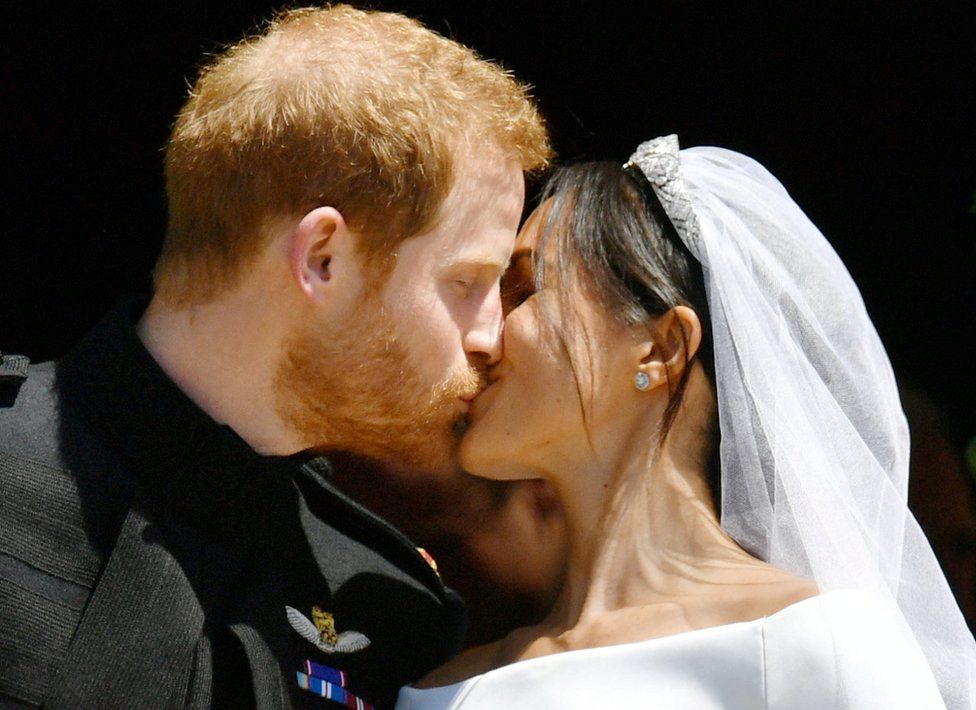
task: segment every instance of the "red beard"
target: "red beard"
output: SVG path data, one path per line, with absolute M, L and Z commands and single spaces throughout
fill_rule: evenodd
M 372 298 L 361 305 L 345 327 L 328 339 L 312 327 L 303 328 L 286 342 L 275 379 L 276 409 L 286 425 L 298 434 L 311 450 L 349 452 L 414 469 L 454 468 L 462 422 L 457 399 L 478 390 L 484 376 L 471 366 L 433 383 L 424 381 L 403 344 L 397 338 L 394 319 Z

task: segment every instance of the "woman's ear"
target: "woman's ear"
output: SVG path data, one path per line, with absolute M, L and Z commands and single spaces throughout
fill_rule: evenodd
M 637 345 L 634 353 L 638 360 L 635 364 L 635 373 L 643 373 L 645 377 L 640 377 L 641 390 L 651 390 L 674 381 L 679 378 L 700 347 L 702 336 L 701 322 L 694 310 L 686 306 L 677 306 L 658 318 L 651 326 L 658 336 L 653 339 L 645 339 Z
M 290 270 L 293 278 L 305 295 L 312 300 L 321 301 L 326 297 L 335 274 L 335 259 L 351 253 L 349 241 L 354 241 L 341 213 L 333 207 L 323 206 L 310 211 L 300 221 L 292 234 L 289 255 Z

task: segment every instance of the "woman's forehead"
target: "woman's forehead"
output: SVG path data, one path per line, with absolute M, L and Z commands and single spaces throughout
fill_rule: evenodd
M 566 225 L 561 223 L 567 221 L 552 213 L 554 209 L 559 209 L 561 205 L 551 196 L 537 207 L 525 221 L 517 237 L 514 248 L 511 263 L 515 265 L 518 259 L 528 256 L 532 260 L 555 257 L 554 251 L 564 235 L 560 234 Z M 566 212 L 566 205 L 562 205 L 562 212 Z
M 516 238 L 514 254 L 521 250 L 527 250 L 532 251 L 537 243 L 540 235 L 540 231 L 551 206 L 550 200 L 538 207 L 527 217 L 520 230 Z

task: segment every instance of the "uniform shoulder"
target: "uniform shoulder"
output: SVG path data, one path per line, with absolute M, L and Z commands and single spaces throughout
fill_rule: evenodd
M 45 462 L 55 462 L 51 449 L 56 449 L 56 439 L 59 417 L 59 411 L 55 386 L 55 363 L 47 362 L 23 368 L 23 374 L 0 377 L 0 451 Z M 10 356 L 5 356 L 4 361 L 9 363 Z
M 30 359 L 25 356 L 0 352 L 0 408 L 12 406 L 23 383 L 29 376 Z
M 35 403 L 37 393 L 51 389 L 54 383 L 56 363 L 52 361 L 33 364 L 27 357 L 0 352 L 0 410 L 22 408 Z

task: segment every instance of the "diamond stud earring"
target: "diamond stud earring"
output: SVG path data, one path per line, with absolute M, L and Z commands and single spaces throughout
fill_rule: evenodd
M 644 391 L 648 389 L 650 384 L 650 378 L 645 372 L 639 371 L 634 375 L 634 384 L 636 388 L 641 391 Z

